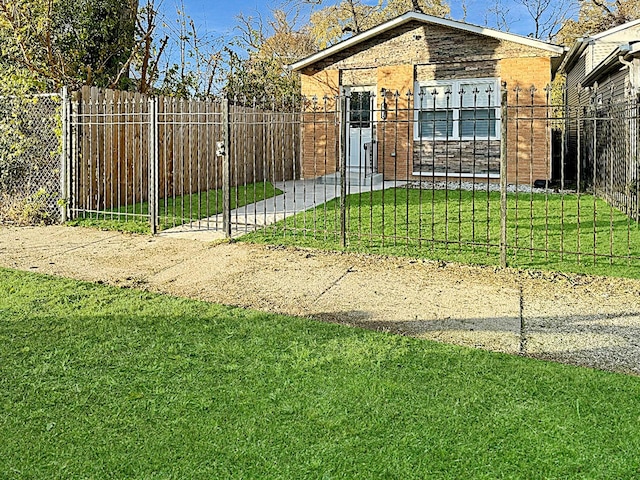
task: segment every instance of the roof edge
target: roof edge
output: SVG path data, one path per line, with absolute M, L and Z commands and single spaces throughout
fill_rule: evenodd
M 636 40 L 638 41 L 633 41 L 629 43 L 630 48 L 629 52 L 625 55 L 625 59 L 628 60 L 640 57 L 640 40 Z
M 589 39 L 598 40 L 609 35 L 622 31 L 628 28 L 640 25 L 640 19 L 636 19 L 638 20 L 633 20 L 609 29 L 589 37 Z
M 568 51 L 557 71 L 561 73 L 566 73 L 573 67 L 588 45 L 591 38 L 584 38 L 584 37 L 576 40 L 573 45 Z
M 623 44 L 619 46 L 610 54 L 604 59 L 591 71 L 586 75 L 582 82 L 582 86 L 591 86 L 599 76 L 603 75 L 617 68 L 620 68 L 624 66 L 619 60 L 620 56 L 627 56 L 632 50 L 629 44 Z
M 590 42 L 600 40 L 605 37 L 635 26 L 640 25 L 640 19 L 639 19 L 622 24 L 594 35 L 585 37 L 578 38 L 571 48 L 569 50 L 563 61 L 558 69 L 559 72 L 568 72 L 575 64 Z

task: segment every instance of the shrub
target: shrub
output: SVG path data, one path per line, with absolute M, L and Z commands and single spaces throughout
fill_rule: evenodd
M 53 223 L 54 219 L 51 214 L 49 205 L 51 196 L 43 188 L 32 194 L 16 194 L 12 195 L 7 193 L 0 194 L 0 223 L 22 226 L 31 225 L 45 225 Z

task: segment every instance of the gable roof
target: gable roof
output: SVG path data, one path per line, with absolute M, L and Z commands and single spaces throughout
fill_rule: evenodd
M 579 38 L 570 49 L 559 68 L 559 72 L 568 72 L 573 67 L 584 51 L 591 42 L 596 42 L 601 41 L 606 37 L 633 27 L 640 25 L 640 19 L 638 19 L 633 21 L 625 23 L 591 36 Z M 619 42 L 622 44 L 625 42 Z
M 631 49 L 629 45 L 620 45 L 604 59 L 582 79 L 581 83 L 584 87 L 593 85 L 597 80 L 611 71 L 618 70 L 623 66 L 619 59 L 620 56 L 624 56 L 629 53 Z
M 412 21 L 438 25 L 456 29 L 501 40 L 505 40 L 541 49 L 562 55 L 565 51 L 565 47 L 552 44 L 539 40 L 458 21 L 433 16 L 415 12 L 408 12 L 363 32 L 294 63 L 288 66 L 290 70 L 296 71 L 376 36 Z

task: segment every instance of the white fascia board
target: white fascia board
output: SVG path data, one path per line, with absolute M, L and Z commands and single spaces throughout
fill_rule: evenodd
M 589 38 L 593 40 L 599 40 L 609 35 L 617 33 L 626 29 L 631 28 L 637 25 L 640 25 L 640 19 L 638 19 L 612 28 L 603 32 L 601 32 L 590 37 Z
M 518 35 L 457 21 L 414 12 L 409 12 L 402 15 L 330 47 L 288 66 L 290 70 L 297 71 L 325 58 L 329 57 L 341 51 L 413 20 L 452 28 L 476 34 L 513 42 L 537 48 L 561 55 L 566 51 L 565 47 Z
M 582 54 L 588 45 L 590 38 L 578 38 L 572 47 L 568 51 L 558 69 L 558 72 L 563 73 L 568 73 L 576 62 L 577 60 Z
M 583 86 L 591 86 L 603 75 L 616 68 L 623 67 L 619 60 L 619 56 L 624 56 L 629 53 L 630 49 L 629 45 L 622 45 L 617 48 L 586 75 L 582 83 Z
M 640 41 L 631 44 L 631 48 L 630 49 L 627 53 L 626 55 L 627 59 L 640 57 Z

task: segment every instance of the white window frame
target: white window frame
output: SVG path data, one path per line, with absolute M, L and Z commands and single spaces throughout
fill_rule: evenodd
M 415 81 L 414 116 L 414 140 L 441 141 L 500 140 L 501 136 L 500 127 L 501 114 L 500 95 L 500 78 L 470 78 L 468 79 L 458 79 L 431 81 Z M 460 105 L 460 90 L 463 85 L 474 85 L 491 83 L 493 90 L 491 97 L 491 105 L 477 105 L 476 109 L 493 109 L 495 113 L 495 135 L 491 136 L 479 134 L 472 136 L 460 136 L 460 129 L 461 123 L 460 112 L 464 110 L 473 111 L 473 106 Z M 420 128 L 419 113 L 433 111 L 433 105 L 430 95 L 421 95 L 422 89 L 432 87 L 448 87 L 452 88 L 448 109 L 452 111 L 452 117 L 453 127 L 451 136 L 420 135 Z M 446 111 L 448 107 L 436 105 L 435 111 Z M 486 93 L 482 91 L 478 94 L 478 98 L 482 98 Z M 472 92 L 468 92 L 464 95 L 472 95 Z

